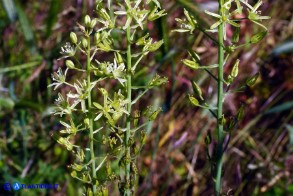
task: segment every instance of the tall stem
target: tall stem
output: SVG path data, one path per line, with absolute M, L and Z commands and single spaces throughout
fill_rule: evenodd
M 129 116 L 127 116 L 126 127 L 127 129 L 125 133 L 124 143 L 125 147 L 125 156 L 126 160 L 125 169 L 125 181 L 126 185 L 125 187 L 125 191 L 124 195 L 130 196 L 129 195 L 131 194 L 130 191 L 130 147 L 128 143 L 129 143 L 130 134 L 131 122 L 130 113 L 131 115 L 131 101 L 132 103 L 131 96 L 132 92 L 131 91 L 131 84 L 132 86 L 131 79 L 132 81 L 131 72 L 132 67 L 131 50 L 131 37 L 130 26 L 128 26 L 126 34 L 127 34 L 127 98 L 128 102 L 127 106 L 127 110 L 129 114 Z
M 220 195 L 221 191 L 222 181 L 222 175 L 223 155 L 223 138 L 224 140 L 223 129 L 222 119 L 223 113 L 223 72 L 224 52 L 223 44 L 224 30 L 223 23 L 219 25 L 218 30 L 218 64 L 219 64 L 218 71 L 218 92 L 217 109 L 218 107 L 217 114 L 217 132 L 218 140 L 216 158 L 217 158 L 216 169 L 215 195 L 217 196 Z M 222 6 L 223 4 L 223 0 L 219 0 L 219 14 L 222 15 L 223 13 Z
M 91 58 L 90 50 L 91 46 L 90 45 L 90 37 L 88 34 L 87 43 L 88 41 L 87 54 L 87 77 L 88 95 L 88 109 L 89 113 L 92 106 L 91 93 L 90 87 L 91 85 L 90 66 L 90 56 Z M 91 113 L 89 116 L 89 120 L 90 138 L 90 152 L 92 164 L 92 175 L 93 179 L 96 179 L 96 175 L 95 168 L 96 170 L 95 161 L 94 162 L 95 158 L 93 139 L 93 119 Z M 93 186 L 93 192 L 95 196 L 96 194 L 96 188 L 95 181 L 92 182 Z

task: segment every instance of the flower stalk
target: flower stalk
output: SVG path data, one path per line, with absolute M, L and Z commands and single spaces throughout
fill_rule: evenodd
M 125 195 L 128 196 L 130 195 L 130 189 L 129 185 L 130 181 L 130 159 L 130 149 L 129 142 L 131 126 L 131 118 L 130 113 L 131 115 L 132 97 L 131 99 L 132 91 L 132 67 L 131 48 L 131 37 L 130 26 L 128 26 L 126 31 L 127 43 L 127 86 L 126 84 L 127 90 L 127 98 L 128 102 L 127 107 L 127 112 L 130 114 L 127 116 L 126 123 L 126 129 L 124 142 L 125 148 L 125 155 L 126 159 L 125 170 L 125 178 L 126 186 Z
M 91 59 L 90 61 L 91 53 L 90 35 L 88 35 L 87 40 L 88 45 L 87 48 L 87 63 L 86 61 L 87 67 L 87 78 L 88 96 L 88 109 L 89 115 L 88 120 L 89 118 L 89 122 L 90 138 L 89 136 L 90 144 L 90 153 L 92 164 L 91 162 L 92 168 L 91 167 L 93 179 L 96 179 L 96 170 L 95 159 L 94 142 L 93 123 L 93 118 L 91 112 L 92 105 L 91 88 L 90 89 L 91 83 L 91 74 L 90 67 Z M 94 183 L 92 184 L 93 188 L 93 192 L 95 196 L 96 193 L 96 184 Z
M 106 9 L 103 0 L 96 0 L 96 11 L 98 18 L 92 18 L 86 14 L 83 24 L 77 23 L 80 33 L 70 32 L 69 41 L 61 49 L 62 59 L 66 58 L 65 64 L 67 68 L 64 71 L 59 67 L 57 72 L 52 74 L 53 83 L 48 86 L 53 86 L 55 90 L 63 85 L 67 86 L 65 94 L 58 93 L 54 115 L 67 116 L 64 118 L 70 122 L 60 121 L 63 129 L 52 135 L 56 140 L 75 156 L 75 162 L 68 166 L 72 169 L 71 176 L 84 184 L 83 195 L 109 195 L 109 190 L 107 189 L 109 182 L 117 184 L 121 195 L 133 196 L 137 173 L 136 160 L 146 139 L 145 126 L 156 118 L 161 109 L 154 110 L 149 106 L 140 111 L 132 111 L 132 106 L 138 102 L 146 92 L 167 82 L 167 78 L 156 75 L 153 79 L 145 84 L 145 88 L 132 88 L 132 76 L 142 67 L 141 62 L 150 52 L 155 52 L 163 44 L 163 40 L 155 42 L 148 34 L 136 33 L 146 27 L 147 23 L 165 15 L 157 0 L 150 0 L 146 2 L 141 0 L 135 1 L 125 0 L 116 7 L 109 3 Z M 104 60 L 96 59 L 96 53 L 108 54 L 114 58 L 110 60 Z M 83 145 L 84 141 L 79 141 L 80 137 L 75 137 L 80 132 L 86 132 L 82 135 L 87 135 L 88 145 Z M 120 43 L 118 39 L 113 36 L 113 32 L 126 37 L 126 52 L 124 42 Z M 79 77 L 69 82 L 66 77 L 69 70 Z M 132 54 L 132 47 L 133 43 L 137 45 L 133 50 L 140 53 L 140 57 Z M 87 58 L 84 64 L 79 61 L 78 55 L 83 55 Z M 157 5 L 154 9 L 150 10 L 149 2 Z M 111 162 L 118 163 L 119 168 L 111 166 Z M 103 139 L 99 141 L 93 138 L 97 135 Z M 99 157 L 94 153 L 99 148 Z M 124 24 L 117 20 L 125 21 L 125 15 L 127 20 Z M 108 85 L 113 82 L 118 85 Z M 101 172 L 107 175 L 97 175 Z M 87 151 L 89 156 L 84 156 Z M 95 89 L 97 92 L 92 93 Z
M 218 66 L 218 84 L 217 111 L 217 135 L 218 139 L 217 150 L 216 169 L 215 194 L 216 196 L 220 195 L 221 191 L 222 181 L 222 174 L 223 152 L 223 142 L 224 138 L 223 127 L 222 119 L 223 115 L 223 91 L 224 84 L 223 86 L 224 76 L 223 78 L 224 73 L 223 69 L 224 63 L 224 48 L 222 47 L 224 44 L 224 28 L 222 23 L 218 27 Z M 223 4 L 223 0 L 219 0 L 219 14 L 223 13 L 223 9 L 222 8 Z
M 223 147 L 225 137 L 235 128 L 237 123 L 241 120 L 239 113 L 243 114 L 243 108 L 240 108 L 236 115 L 230 117 L 231 122 L 227 123 L 225 118 L 223 105 L 225 101 L 225 93 L 235 92 L 246 87 L 251 87 L 256 81 L 259 74 L 257 74 L 246 81 L 246 85 L 231 91 L 228 91 L 238 74 L 239 59 L 237 59 L 229 74 L 224 73 L 224 67 L 229 58 L 235 50 L 248 45 L 257 43 L 263 39 L 267 33 L 267 28 L 259 22 L 263 20 L 271 18 L 267 16 L 260 16 L 261 12 L 257 10 L 261 5 L 263 1 L 259 0 L 253 7 L 244 0 L 218 0 L 219 8 L 217 13 L 213 13 L 209 11 L 205 10 L 205 13 L 217 19 L 217 21 L 211 25 L 210 29 L 203 29 L 194 16 L 184 9 L 184 14 L 186 19 L 175 19 L 181 27 L 172 31 L 181 33 L 188 32 L 192 34 L 194 30 L 202 31 L 204 34 L 218 46 L 218 64 L 206 66 L 201 64 L 199 55 L 190 49 L 188 52 L 191 59 L 185 59 L 181 61 L 189 68 L 195 70 L 204 70 L 217 82 L 217 107 L 209 106 L 203 97 L 200 87 L 192 80 L 193 92 L 194 95 L 189 95 L 189 99 L 192 105 L 202 108 L 207 109 L 211 112 L 212 116 L 216 118 L 217 123 L 215 133 L 217 139 L 214 142 L 216 146 L 214 156 L 210 156 L 208 146 L 212 143 L 210 135 L 208 133 L 205 140 L 207 146 L 208 158 L 212 166 L 212 174 L 215 180 L 214 191 L 217 196 L 222 194 L 222 177 L 223 157 L 225 149 Z M 262 30 L 251 37 L 250 41 L 245 43 L 238 43 L 240 39 L 241 22 L 246 19 L 262 28 Z M 230 41 L 231 45 L 226 45 L 224 41 L 230 38 L 226 34 L 226 29 L 228 24 L 234 32 Z M 244 6 L 248 7 L 248 16 L 244 18 L 237 18 L 240 13 L 241 15 Z M 217 38 L 212 37 L 208 32 L 217 32 Z M 214 75 L 210 69 L 217 69 L 217 76 Z M 237 9 L 230 11 L 233 7 Z M 229 144 L 225 144 L 226 147 Z M 224 93 L 224 88 L 226 89 Z

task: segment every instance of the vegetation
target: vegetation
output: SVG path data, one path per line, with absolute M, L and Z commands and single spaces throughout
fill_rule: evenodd
M 219 1 L 204 1 L 197 0 L 139 1 L 70 1 L 0 0 L 0 27 L 1 31 L 0 52 L 0 166 L 1 184 L 19 182 L 25 184 L 59 184 L 58 189 L 26 189 L 10 193 L 17 195 L 77 195 L 98 193 L 113 195 L 125 194 L 146 195 L 213 195 L 218 183 L 216 194 L 229 195 L 289 195 L 293 193 L 292 164 L 292 62 L 292 24 L 291 2 L 286 0 L 268 1 Z M 0 195 L 11 194 L 1 188 Z M 63 104 L 54 105 L 55 99 Z
M 141 9 L 143 1 L 132 2 L 125 0 L 125 6 L 121 4 L 121 8 L 117 12 L 113 8 L 113 4 L 108 4 L 108 9 L 104 8 L 103 1 L 96 1 L 96 11 L 99 17 L 92 19 L 86 14 L 84 21 L 84 26 L 77 24 L 83 35 L 78 36 L 73 32 L 69 33 L 71 42 L 60 48 L 67 59 L 65 63 L 67 67 L 64 74 L 60 68 L 52 76 L 54 82 L 50 86 L 55 86 L 54 90 L 63 84 L 69 87 L 65 97 L 59 93 L 54 114 L 62 116 L 66 114 L 68 122 L 59 121 L 65 128 L 59 132 L 63 135 L 54 134 L 57 142 L 66 147 L 68 151 L 72 151 L 77 161 L 69 166 L 73 169 L 71 176 L 93 187 L 85 189 L 85 195 L 108 195 L 107 182 L 118 180 L 118 184 L 121 195 L 133 195 L 137 173 L 136 158 L 146 138 L 146 134 L 143 128 L 156 118 L 161 109 L 154 110 L 151 106 L 145 107 L 142 113 L 138 110 L 132 111 L 133 107 L 148 90 L 166 83 L 167 79 L 157 75 L 149 82 L 143 86 L 132 86 L 132 78 L 141 66 L 140 61 L 149 53 L 158 50 L 164 41 L 153 42 L 148 33 L 142 37 L 137 37 L 138 32 L 145 28 L 147 20 L 153 21 L 165 15 L 164 10 L 160 10 L 160 4 L 156 1 L 153 10 Z M 86 132 L 89 145 L 84 145 L 84 141 L 78 145 L 71 142 L 78 132 Z M 95 56 L 97 52 L 108 53 L 114 53 L 114 62 L 106 61 L 100 62 Z M 76 75 L 85 73 L 70 83 L 66 79 L 67 70 L 76 70 Z M 113 88 L 107 89 L 105 81 L 113 78 L 121 85 L 117 90 Z M 86 56 L 86 66 L 82 65 L 76 56 L 79 52 Z M 118 161 L 119 171 L 112 171 L 111 161 Z M 125 36 L 126 40 L 120 39 L 120 44 L 113 39 L 115 33 L 121 37 Z M 144 90 L 133 99 L 131 90 L 140 90 Z M 126 16 L 124 24 L 119 26 L 118 16 Z M 103 179 L 100 171 L 104 165 L 107 174 Z M 142 51 L 133 51 L 133 43 L 140 47 Z M 126 41 L 126 52 L 122 47 L 122 41 Z M 95 29 L 97 22 L 101 23 L 102 27 Z M 147 118 L 147 122 L 139 125 L 143 118 Z M 85 151 L 89 151 L 89 158 L 85 159 Z M 100 95 L 93 91 L 99 86 Z M 97 148 L 102 149 L 97 157 Z M 106 145 L 105 151 L 101 146 Z M 102 137 L 102 141 L 95 139 Z M 90 38 L 93 33 L 93 40 Z M 104 97 L 100 101 L 99 97 Z M 99 171 L 100 175 L 96 176 Z
M 192 84 L 195 96 L 188 96 L 193 105 L 208 109 L 217 120 L 216 133 L 217 131 L 217 142 L 215 151 L 212 159 L 209 153 L 209 149 L 207 149 L 207 153 L 212 169 L 211 168 L 215 182 L 215 195 L 221 195 L 223 155 L 225 150 L 224 141 L 226 132 L 229 136 L 231 136 L 230 132 L 234 129 L 237 124 L 243 117 L 243 108 L 241 107 L 235 116 L 230 116 L 230 122 L 227 121 L 223 112 L 223 105 L 225 100 L 225 96 L 233 92 L 237 92 L 246 87 L 250 87 L 254 85 L 258 79 L 259 73 L 247 79 L 245 86 L 238 87 L 234 90 L 229 90 L 234 80 L 238 75 L 239 65 L 240 61 L 237 59 L 232 68 L 226 80 L 224 77 L 224 69 L 225 63 L 229 60 L 229 56 L 233 54 L 238 48 L 248 45 L 258 43 L 264 38 L 267 33 L 267 28 L 260 23 L 264 19 L 268 19 L 271 17 L 265 16 L 261 16 L 258 10 L 262 3 L 262 1 L 258 1 L 253 7 L 245 1 L 239 0 L 228 0 L 230 1 L 219 0 L 218 13 L 214 13 L 206 10 L 205 12 L 218 20 L 210 26 L 210 31 L 214 32 L 218 32 L 218 36 L 217 40 L 208 34 L 206 30 L 199 26 L 198 22 L 194 18 L 187 10 L 184 10 L 186 20 L 176 19 L 181 24 L 181 28 L 174 31 L 183 32 L 190 32 L 191 35 L 194 30 L 200 30 L 218 46 L 218 64 L 206 66 L 200 66 L 200 56 L 190 49 L 189 54 L 192 58 L 192 60 L 184 59 L 183 63 L 193 70 L 204 69 L 217 83 L 217 107 L 210 107 L 204 100 L 201 89 L 194 81 Z M 240 21 L 245 19 L 249 20 L 257 24 L 263 28 L 262 31 L 252 36 L 247 43 L 242 44 L 238 44 L 240 33 Z M 234 30 L 232 37 L 229 42 L 233 44 L 228 45 L 223 42 L 227 41 L 227 25 L 233 26 Z M 243 15 L 243 4 L 248 7 L 248 16 L 243 18 L 236 17 L 238 15 Z M 207 69 L 217 68 L 218 73 L 216 77 Z M 207 145 L 211 143 L 210 135 L 207 135 L 205 140 Z M 236 9 L 232 11 L 231 7 L 235 4 Z M 228 86 L 224 92 L 224 83 Z M 201 101 L 205 105 L 200 105 Z

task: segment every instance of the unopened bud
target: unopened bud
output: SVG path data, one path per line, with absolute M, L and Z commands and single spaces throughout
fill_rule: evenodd
M 86 27 L 90 27 L 91 25 L 91 20 L 89 15 L 86 15 L 84 19 L 84 20 Z
M 76 44 L 77 42 L 77 37 L 75 33 L 73 32 L 71 32 L 70 35 L 70 39 L 73 44 Z
M 96 32 L 94 36 L 94 41 L 95 45 L 98 45 L 101 41 L 101 36 L 99 32 Z
M 123 59 L 120 53 L 117 52 L 113 55 L 115 55 L 115 60 L 116 60 L 118 65 L 123 64 Z
M 84 38 L 82 40 L 82 46 L 85 48 L 87 48 L 88 44 L 87 40 Z
M 93 29 L 95 26 L 97 22 L 96 19 L 93 19 L 91 22 L 90 27 Z
M 73 69 L 75 67 L 74 63 L 70 60 L 66 60 L 66 62 L 65 63 L 68 68 Z

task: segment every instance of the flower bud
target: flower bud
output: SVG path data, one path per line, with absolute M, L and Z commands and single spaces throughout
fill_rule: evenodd
M 117 52 L 113 55 L 115 55 L 115 60 L 116 60 L 118 65 L 123 64 L 123 59 L 121 55 L 119 55 L 121 54 Z
M 65 63 L 67 67 L 71 69 L 75 68 L 75 67 L 74 63 L 70 60 L 66 60 L 66 62 Z
M 73 32 L 71 32 L 70 35 L 70 39 L 73 44 L 76 44 L 77 42 L 77 37 L 75 33 Z
M 101 41 L 101 36 L 99 32 L 96 32 L 94 36 L 94 41 L 95 45 L 98 45 Z
M 71 165 L 72 169 L 76 171 L 81 171 L 83 168 L 83 166 L 75 163 L 76 164 Z
M 72 171 L 71 174 L 71 176 L 74 177 L 72 178 L 77 177 L 77 172 L 76 171 Z
M 145 45 L 146 44 L 146 40 L 149 36 L 149 33 L 147 34 L 146 35 L 142 37 L 137 40 L 136 45 Z
M 82 46 L 85 48 L 87 48 L 88 44 L 87 40 L 84 38 L 82 40 Z
M 90 24 L 90 27 L 93 29 L 95 26 L 97 22 L 97 20 L 95 19 L 93 19 Z
M 84 19 L 84 20 L 86 27 L 90 27 L 91 25 L 91 20 L 89 15 L 86 15 Z

